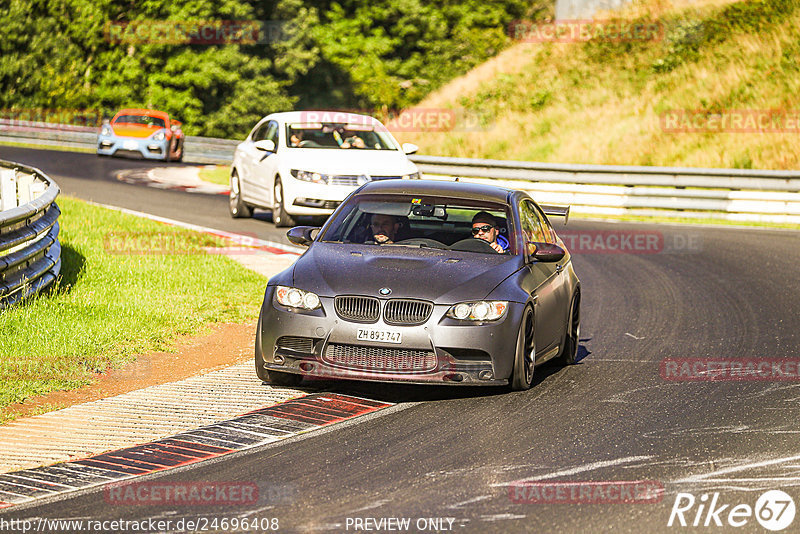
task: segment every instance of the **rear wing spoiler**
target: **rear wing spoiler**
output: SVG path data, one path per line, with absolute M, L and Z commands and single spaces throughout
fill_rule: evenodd
M 570 206 L 545 205 L 541 204 L 540 206 L 544 213 L 549 216 L 553 216 L 564 217 L 564 224 L 567 225 L 570 210 Z

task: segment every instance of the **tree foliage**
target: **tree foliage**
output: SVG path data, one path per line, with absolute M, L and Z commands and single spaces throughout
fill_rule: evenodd
M 249 0 L 6 0 L 0 11 L 0 107 L 7 109 L 72 109 L 99 110 L 108 117 L 121 107 L 137 106 L 161 109 L 183 120 L 189 134 L 228 137 L 243 136 L 259 118 L 273 111 L 301 108 L 396 109 L 415 104 L 429 92 L 491 56 L 508 44 L 507 29 L 509 23 L 541 9 L 521 0 L 500 0 L 428 3 L 417 0 L 263 1 Z M 176 23 L 211 21 L 281 21 L 280 38 L 257 43 L 191 44 L 152 39 L 117 42 L 109 38 L 109 24 L 126 23 L 144 25 L 164 20 Z

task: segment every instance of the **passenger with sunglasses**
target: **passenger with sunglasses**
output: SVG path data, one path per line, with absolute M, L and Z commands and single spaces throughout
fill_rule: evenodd
M 509 246 L 508 240 L 503 236 L 500 233 L 496 218 L 486 211 L 480 211 L 472 218 L 472 233 L 473 237 L 487 241 L 493 249 L 499 253 L 503 253 L 507 251 Z

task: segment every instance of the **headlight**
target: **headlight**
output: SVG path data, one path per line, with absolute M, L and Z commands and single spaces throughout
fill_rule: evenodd
M 160 130 L 153 135 L 153 140 L 158 141 L 164 140 L 165 138 L 165 132 L 162 130 Z
M 284 306 L 306 310 L 313 310 L 320 307 L 320 298 L 314 293 L 295 288 L 283 286 L 277 286 L 275 295 L 278 302 Z
M 479 321 L 491 321 L 499 319 L 503 316 L 508 306 L 508 301 L 478 301 L 476 302 L 466 302 L 457 304 L 451 307 L 446 314 L 449 317 L 460 320 Z
M 294 169 L 289 172 L 296 178 L 300 180 L 316 183 L 327 184 L 329 181 L 329 176 L 324 174 Z
M 101 135 L 106 136 L 111 136 L 112 134 L 112 129 L 108 126 L 103 126 L 101 129 Z
M 420 179 L 420 174 L 419 172 L 415 172 L 415 173 L 404 175 L 403 174 L 402 179 Z

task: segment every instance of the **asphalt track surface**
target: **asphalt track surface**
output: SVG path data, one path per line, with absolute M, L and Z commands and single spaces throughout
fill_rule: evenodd
M 207 506 L 113 506 L 98 489 L 7 510 L 0 518 L 168 519 L 193 518 L 279 518 L 279 532 L 389 532 L 356 527 L 355 518 L 410 518 L 409 531 L 424 531 L 424 518 L 451 518 L 439 532 L 665 532 L 676 531 L 765 532 L 752 515 L 739 529 L 725 523 L 734 504 L 754 505 L 764 490 L 782 489 L 800 506 L 800 380 L 690 381 L 665 380 L 660 372 L 664 358 L 800 358 L 799 270 L 800 238 L 796 232 L 572 221 L 567 230 L 596 237 L 596 232 L 659 232 L 667 245 L 692 241 L 691 250 L 650 253 L 574 253 L 574 263 L 583 287 L 580 363 L 565 369 L 554 365 L 538 366 L 531 391 L 507 393 L 500 389 L 394 386 L 364 383 L 322 383 L 308 390 L 332 389 L 398 404 L 376 414 L 275 444 L 149 477 L 148 481 L 235 482 L 258 484 L 261 496 L 256 504 Z M 227 199 L 157 190 L 117 183 L 111 175 L 115 170 L 152 164 L 134 161 L 98 159 L 92 155 L 0 148 L 0 157 L 34 164 L 55 178 L 67 194 L 227 230 L 247 231 L 275 241 L 281 235 L 266 220 L 232 221 L 227 214 Z M 653 480 L 664 487 L 663 499 L 654 503 L 614 503 L 513 502 L 507 485 L 523 479 L 552 483 Z M 704 509 L 699 522 L 709 520 L 710 528 L 691 527 L 705 493 L 710 501 L 717 492 L 717 506 L 728 505 L 718 516 L 725 526 L 716 528 Z M 694 494 L 698 502 L 684 514 L 689 527 L 667 526 L 678 492 Z M 800 516 L 785 531 L 800 531 Z

